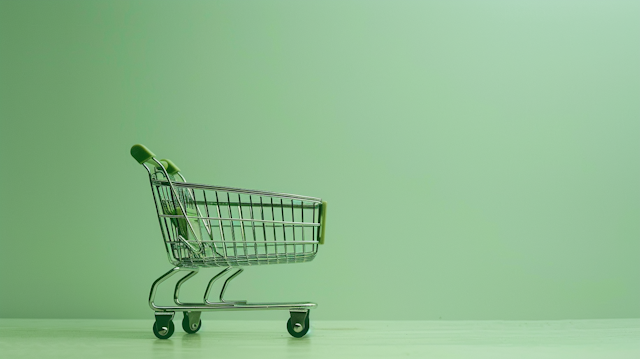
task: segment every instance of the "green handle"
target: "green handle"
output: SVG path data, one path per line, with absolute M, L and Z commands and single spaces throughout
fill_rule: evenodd
M 325 228 L 326 220 L 327 202 L 323 200 L 321 207 L 321 220 L 320 235 L 319 244 L 324 244 L 325 240 Z
M 132 146 L 130 152 L 132 156 L 137 162 L 141 164 L 151 161 L 156 155 L 152 152 L 145 146 L 141 144 L 137 144 Z M 163 167 L 164 166 L 166 170 L 169 175 L 174 175 L 181 171 L 171 160 L 167 159 L 162 159 L 160 161 Z M 157 167 L 157 163 L 151 163 Z
M 180 170 L 171 160 L 167 159 L 163 159 L 160 161 L 165 168 L 168 174 L 173 175 L 174 175 L 181 171 Z
M 130 152 L 132 156 L 138 163 L 142 164 L 150 160 L 154 157 L 155 157 L 155 154 L 148 149 L 148 148 L 141 144 L 137 144 L 132 146 Z

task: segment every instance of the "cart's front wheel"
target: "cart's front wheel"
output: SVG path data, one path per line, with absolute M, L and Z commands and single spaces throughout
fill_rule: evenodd
M 191 334 L 195 333 L 199 331 L 202 325 L 202 323 L 200 319 L 196 325 L 194 322 L 194 325 L 190 326 L 190 322 L 188 316 L 185 311 L 185 315 L 182 321 L 182 327 L 183 329 L 186 333 Z
M 289 318 L 287 325 L 287 329 L 290 335 L 296 338 L 300 338 L 307 334 L 310 328 L 309 321 L 309 313 L 307 312 L 305 317 L 304 322 L 295 321 L 294 317 Z
M 169 321 L 167 327 L 159 327 L 159 326 L 156 320 L 153 326 L 153 332 L 156 337 L 160 339 L 167 339 L 173 335 L 175 329 L 172 321 Z

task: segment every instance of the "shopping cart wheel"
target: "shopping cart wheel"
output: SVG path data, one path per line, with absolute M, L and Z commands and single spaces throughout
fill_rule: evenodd
M 290 313 L 291 317 L 289 319 L 287 323 L 287 329 L 290 335 L 296 338 L 300 338 L 304 336 L 308 332 L 310 327 L 309 322 L 309 311 L 302 311 L 298 312 L 292 311 Z
M 169 321 L 167 326 L 161 327 L 160 326 L 157 321 L 156 321 L 153 326 L 153 332 L 156 337 L 160 339 L 167 339 L 173 335 L 175 329 L 172 321 Z
M 200 312 L 183 312 L 184 316 L 182 322 L 182 328 L 186 333 L 191 334 L 198 332 L 202 324 L 200 318 Z M 190 316 L 193 323 L 190 324 Z

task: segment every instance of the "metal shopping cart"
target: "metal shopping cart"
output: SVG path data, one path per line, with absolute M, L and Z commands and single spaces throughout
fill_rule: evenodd
M 256 310 L 289 310 L 290 317 L 287 323 L 287 331 L 294 337 L 300 338 L 309 331 L 309 310 L 316 307 L 316 303 L 249 303 L 245 301 L 224 301 L 224 294 L 230 282 L 244 271 L 240 267 L 224 281 L 217 302 L 209 301 L 212 285 L 230 271 L 232 267 L 308 262 L 315 258 L 319 245 L 324 243 L 325 222 L 327 203 L 318 198 L 279 193 L 188 183 L 180 172 L 179 168 L 169 160 L 158 160 L 153 153 L 144 146 L 138 144 L 131 147 L 131 154 L 148 172 L 158 219 L 169 260 L 174 267 L 156 280 L 151 287 L 149 305 L 155 312 L 154 334 L 160 339 L 170 338 L 174 331 L 173 319 L 176 312 L 183 312 L 182 328 L 188 333 L 196 333 L 201 327 L 201 311 Z M 199 269 L 207 267 L 226 267 L 209 280 L 202 303 L 188 303 L 179 301 L 179 293 L 182 285 L 198 273 Z M 174 305 L 164 306 L 155 304 L 154 299 L 159 285 L 178 272 L 187 272 L 176 284 L 174 291 Z

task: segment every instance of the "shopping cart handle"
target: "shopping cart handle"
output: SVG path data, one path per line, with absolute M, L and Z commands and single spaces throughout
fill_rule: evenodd
M 165 168 L 168 174 L 173 175 L 174 175 L 181 171 L 180 170 L 171 160 L 167 159 L 163 159 L 160 161 Z
M 148 148 L 141 144 L 137 144 L 132 146 L 130 152 L 132 156 L 138 163 L 142 164 L 146 162 L 151 160 L 156 155 L 152 152 L 148 149 Z
M 141 164 L 151 161 L 156 155 L 152 152 L 145 146 L 141 144 L 137 144 L 132 146 L 130 152 L 134 159 Z M 167 159 L 160 160 L 160 161 L 169 175 L 174 175 L 181 171 L 171 160 Z M 154 166 L 158 166 L 155 162 Z

